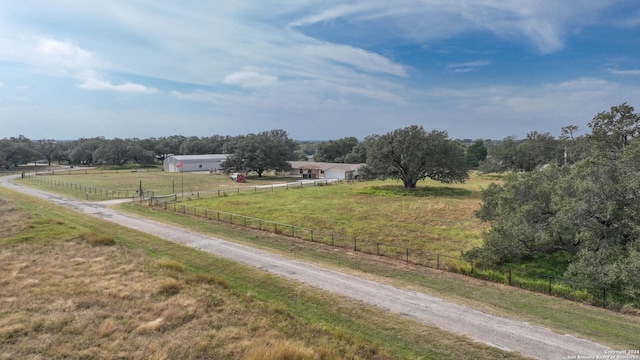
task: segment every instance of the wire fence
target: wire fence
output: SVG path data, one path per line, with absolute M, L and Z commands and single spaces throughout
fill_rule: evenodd
M 64 181 L 51 176 L 42 176 L 51 174 L 50 172 L 37 174 L 38 173 L 26 173 L 22 172 L 22 178 L 45 185 L 55 186 L 63 189 L 80 192 L 80 193 L 84 194 L 85 199 L 100 200 L 109 198 L 112 199 L 124 199 L 147 198 L 153 197 L 154 193 L 154 190 L 134 189 L 110 189 Z
M 478 267 L 461 258 L 393 244 L 388 242 L 374 241 L 323 230 L 309 228 L 211 209 L 191 206 L 178 202 L 176 196 L 161 199 L 154 197 L 147 204 L 158 209 L 230 224 L 327 245 L 347 250 L 401 261 L 410 264 L 468 275 L 472 277 L 579 302 L 612 309 L 619 311 L 626 307 L 640 308 L 640 299 L 626 294 L 620 289 L 605 287 L 597 289 L 587 289 L 574 282 L 562 277 L 505 267 Z
M 627 307 L 640 308 L 640 299 L 626 294 L 620 288 L 603 287 L 595 289 L 587 289 L 563 277 L 538 273 L 509 267 L 480 267 L 470 263 L 461 258 L 398 245 L 388 242 L 374 241 L 318 229 L 314 229 L 205 208 L 194 207 L 179 202 L 179 198 L 188 199 L 204 196 L 225 196 L 281 190 L 300 189 L 307 187 L 329 185 L 335 181 L 328 179 L 256 186 L 237 187 L 233 189 L 215 190 L 189 193 L 187 197 L 176 194 L 155 195 L 155 191 L 143 189 L 107 189 L 64 181 L 48 176 L 52 172 L 30 173 L 22 173 L 22 177 L 29 180 L 70 190 L 82 192 L 86 199 L 131 199 L 135 202 L 152 206 L 158 209 L 241 226 L 252 229 L 328 245 L 343 249 L 401 261 L 415 265 L 458 273 L 485 280 L 585 303 L 617 310 Z

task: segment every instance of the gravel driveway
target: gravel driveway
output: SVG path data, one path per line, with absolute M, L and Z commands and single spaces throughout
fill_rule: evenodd
M 240 262 L 283 277 L 352 298 L 454 333 L 465 335 L 474 340 L 509 351 L 515 351 L 534 358 L 545 359 L 604 359 L 613 353 L 611 349 L 602 345 L 568 335 L 554 333 L 545 328 L 514 320 L 489 314 L 470 308 L 458 305 L 427 294 L 399 289 L 389 286 L 291 259 L 164 224 L 113 210 L 104 203 L 93 203 L 68 199 L 27 187 L 19 186 L 8 181 L 12 177 L 2 177 L 0 181 L 0 185 L 50 201 L 54 203 L 174 242 L 197 248 L 210 253 Z

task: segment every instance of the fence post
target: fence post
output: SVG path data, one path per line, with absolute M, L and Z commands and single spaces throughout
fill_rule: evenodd
M 314 234 L 313 229 L 310 229 L 310 231 L 311 241 L 314 242 Z
M 437 267 L 435 268 L 439 269 L 440 267 L 440 254 L 438 254 L 440 253 L 436 254 L 437 260 L 436 258 L 437 262 Z
M 331 245 L 334 246 L 334 235 L 332 232 L 331 237 Z
M 552 293 L 552 278 L 553 277 L 549 276 L 548 289 L 548 294 L 551 295 Z
M 512 269 L 509 269 L 508 272 L 508 285 L 511 286 L 512 286 Z
M 409 248 L 406 248 L 406 261 L 408 264 L 409 260 Z
M 354 236 L 354 251 L 357 251 L 357 240 Z
M 380 256 L 379 245 L 378 241 L 377 243 L 376 241 L 376 252 L 377 256 Z

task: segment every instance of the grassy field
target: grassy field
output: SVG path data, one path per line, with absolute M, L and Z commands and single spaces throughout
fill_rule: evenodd
M 211 174 L 207 172 L 195 173 L 183 173 L 163 172 L 158 169 L 112 170 L 90 169 L 75 169 L 75 171 L 54 170 L 53 173 L 38 176 L 39 181 L 53 190 L 78 199 L 85 199 L 89 191 L 89 200 L 108 199 L 107 191 L 125 193 L 131 196 L 136 196 L 136 192 L 142 187 L 145 193 L 152 193 L 157 196 L 175 194 L 188 196 L 200 192 L 204 193 L 217 190 L 230 191 L 240 188 L 254 187 L 266 184 L 286 182 L 293 179 L 272 176 L 260 178 L 251 176 L 246 183 L 238 183 L 231 180 L 229 176 L 222 174 Z M 86 187 L 92 188 L 88 191 L 85 191 Z M 39 171 L 44 174 L 44 168 Z M 81 188 L 72 185 L 81 185 Z
M 0 188 L 0 288 L 0 359 L 29 358 L 72 359 L 76 358 L 189 359 L 204 358 L 227 359 L 488 359 L 519 357 L 400 317 L 298 284 L 192 249 L 158 239 Z
M 135 189 L 142 182 L 144 189 L 153 189 L 157 193 L 170 193 L 176 183 L 178 194 L 183 180 L 190 200 L 186 205 L 228 212 L 292 225 L 326 231 L 367 240 L 386 243 L 455 257 L 459 257 L 461 252 L 481 243 L 481 232 L 488 227 L 479 221 L 473 213 L 480 207 L 480 190 L 497 179 L 473 173 L 469 181 L 463 184 L 444 185 L 433 181 L 419 182 L 419 188 L 408 192 L 396 181 L 373 181 L 282 191 L 242 192 L 238 195 L 228 196 L 218 196 L 217 190 L 222 190 L 224 194 L 234 194 L 231 190 L 240 187 L 252 187 L 275 182 L 291 181 L 291 178 L 266 177 L 262 179 L 252 178 L 245 184 L 239 184 L 222 175 L 198 174 L 184 174 L 157 172 L 109 172 L 80 174 L 45 176 L 49 182 L 77 183 L 93 187 L 109 189 Z M 78 198 L 85 198 L 85 192 L 57 184 L 39 184 L 37 186 Z M 201 192 L 196 196 L 190 196 L 194 192 Z M 24 183 L 33 182 L 25 178 Z M 89 200 L 97 196 L 90 195 Z
M 495 179 L 474 174 L 466 184 L 445 185 L 432 181 L 421 182 L 417 189 L 406 190 L 395 181 L 373 181 L 317 187 L 305 189 L 221 197 L 209 197 L 187 202 L 189 206 L 228 212 L 297 226 L 326 231 L 377 242 L 386 243 L 457 257 L 461 252 L 481 243 L 481 233 L 488 227 L 473 215 L 480 205 L 480 190 Z
M 187 228 L 191 230 L 270 251 L 295 259 L 307 261 L 320 266 L 328 267 L 401 288 L 425 292 L 462 305 L 468 306 L 497 315 L 518 319 L 550 328 L 558 332 L 570 334 L 605 344 L 617 349 L 633 349 L 640 348 L 640 316 L 623 314 L 562 299 L 442 271 L 416 266 L 409 265 L 402 261 L 394 261 L 335 248 L 305 241 L 244 228 L 164 211 L 158 211 L 145 206 L 134 206 L 130 203 L 121 205 L 122 209 L 166 223 Z
M 468 305 L 494 314 L 516 318 L 603 343 L 618 349 L 640 349 L 640 341 L 637 335 L 640 331 L 640 321 L 638 317 L 613 312 L 576 303 L 456 275 L 363 255 L 359 253 L 348 252 L 295 239 L 245 229 L 172 213 L 154 211 L 147 207 L 133 207 L 126 203 L 122 208 L 168 223 L 173 223 L 187 228 L 282 254 L 390 284 L 402 288 L 412 289 L 435 295 L 463 305 Z M 120 237 L 116 243 L 121 246 L 143 249 L 146 254 L 161 257 L 171 254 L 171 259 L 175 260 L 174 254 L 182 254 L 182 249 L 176 250 L 173 246 L 159 242 L 152 245 L 139 245 L 143 243 L 149 244 L 147 238 L 139 236 L 134 238 Z M 462 194 L 479 204 L 477 193 L 484 183 L 494 179 L 477 177 L 467 184 L 443 187 L 450 197 Z M 402 201 L 401 192 L 394 184 L 378 184 L 377 186 L 360 189 L 352 185 L 345 186 L 363 194 L 382 191 L 386 198 L 395 198 Z M 197 257 L 190 253 L 177 260 L 189 269 L 205 269 L 206 265 L 190 265 Z M 258 283 L 250 278 L 260 273 L 251 273 L 244 288 L 247 293 L 255 294 Z M 421 193 L 434 191 L 434 186 L 422 187 Z M 112 233 L 113 229 L 108 227 L 96 232 Z M 290 193 L 305 191 L 313 189 L 290 190 Z M 236 196 L 229 196 L 228 200 L 240 199 Z M 235 276 L 235 270 L 230 270 L 230 274 Z M 28 231 L 26 237 L 34 235 Z M 422 201 L 434 198 L 424 197 Z M 338 188 L 331 186 L 322 189 Z M 56 186 L 46 186 L 52 189 Z M 163 250 L 157 250 L 162 245 Z

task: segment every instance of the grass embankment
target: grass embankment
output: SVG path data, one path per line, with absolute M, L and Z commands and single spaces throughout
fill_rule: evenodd
M 379 310 L 297 284 L 209 254 L 158 239 L 0 188 L 0 273 L 4 274 L 0 280 L 0 358 L 109 358 L 170 359 L 174 358 L 259 359 L 394 359 L 400 358 L 449 359 L 471 358 L 485 359 L 518 357 Z

